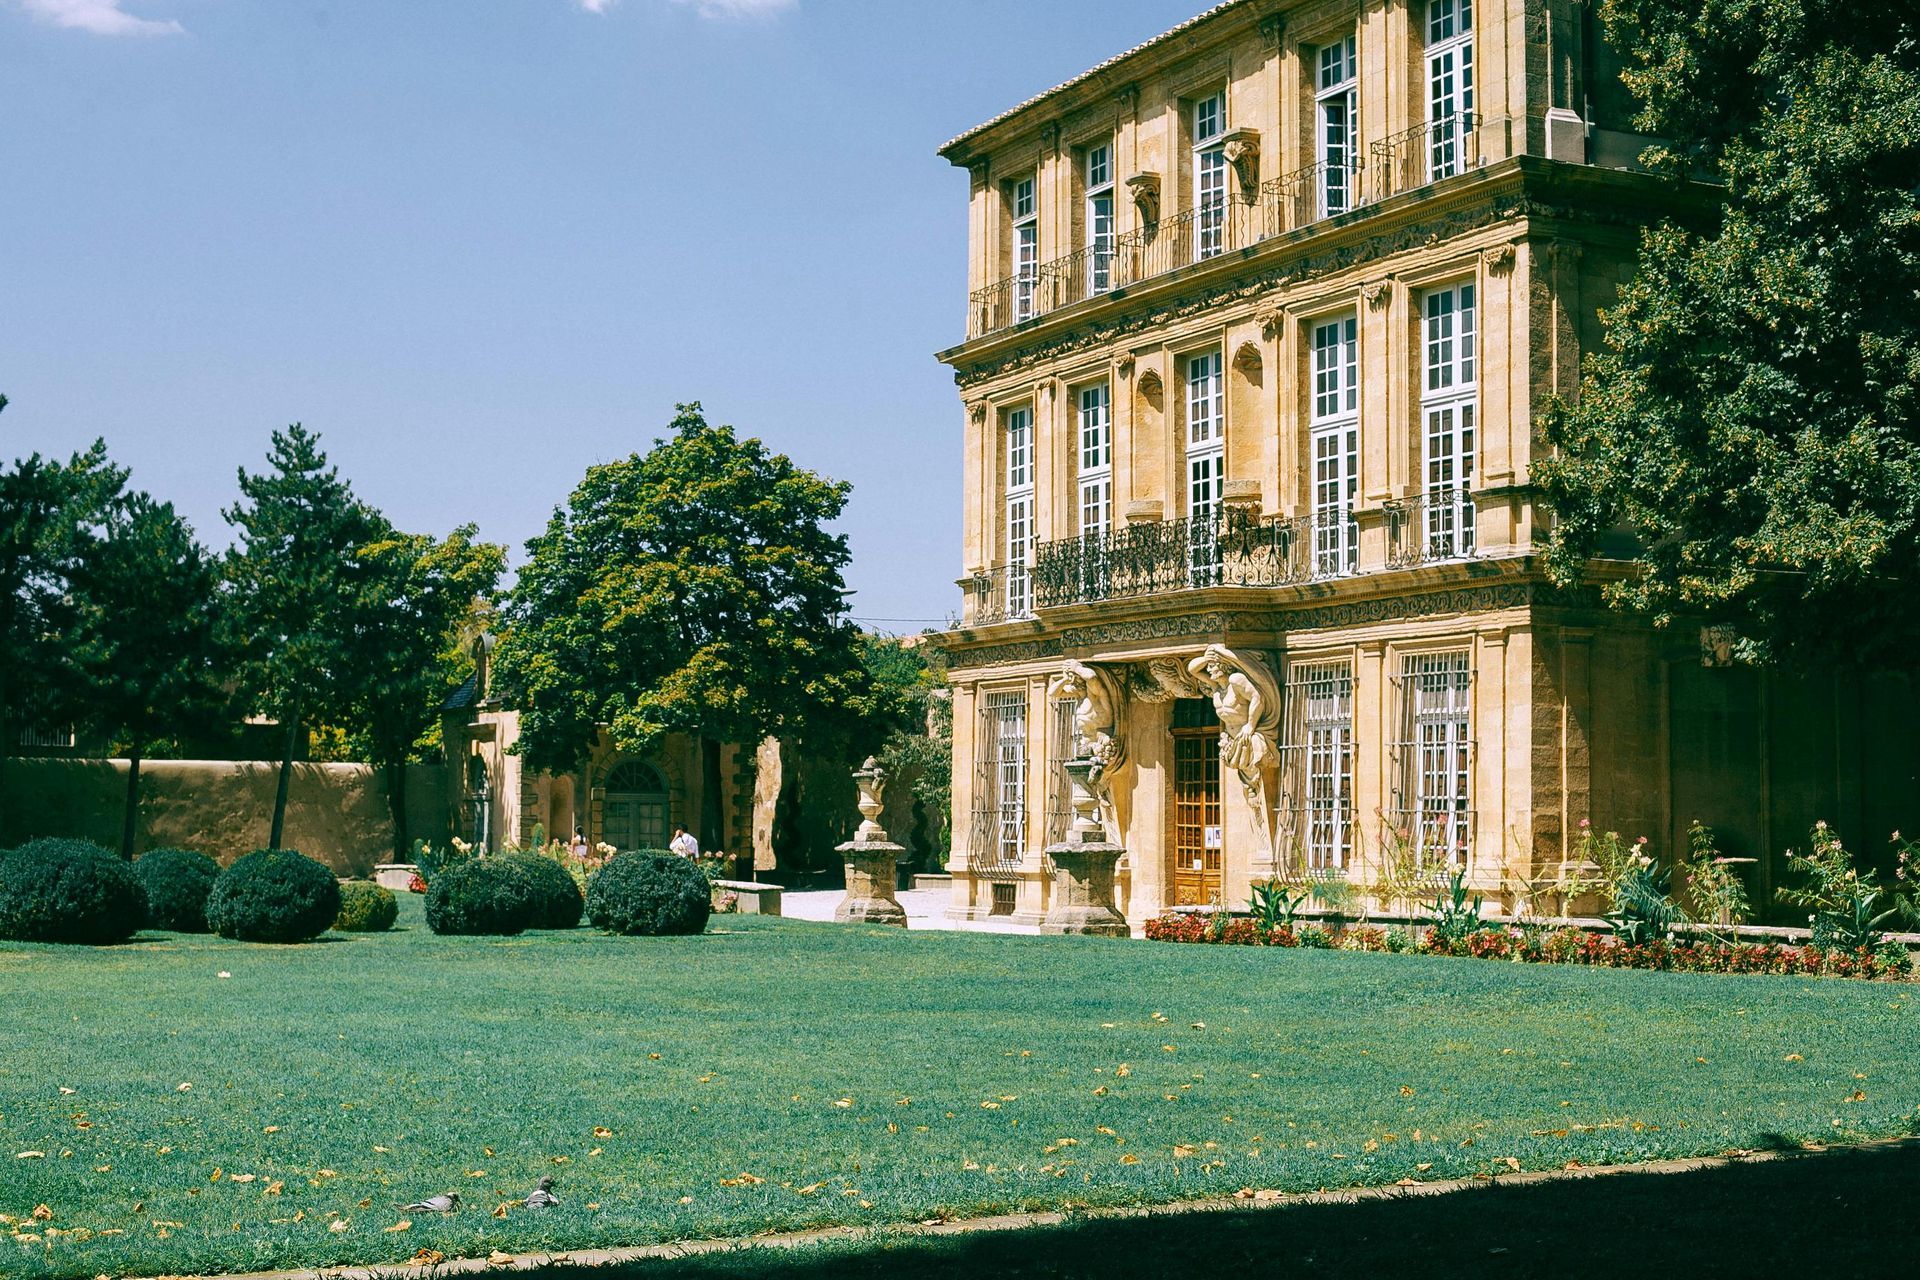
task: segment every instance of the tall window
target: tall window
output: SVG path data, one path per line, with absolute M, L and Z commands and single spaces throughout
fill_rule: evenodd
M 1396 754 L 1399 817 L 1407 824 L 1425 865 L 1465 865 L 1468 854 L 1471 822 L 1470 797 L 1471 738 L 1470 733 L 1470 655 L 1463 651 L 1405 656 L 1401 674 L 1402 738 Z
M 1351 35 L 1322 47 L 1319 51 L 1316 98 L 1318 164 L 1320 169 L 1318 217 L 1328 217 L 1354 207 L 1358 162 L 1358 112 L 1356 38 Z
M 1035 177 L 1016 180 L 1011 186 L 1011 201 L 1013 225 L 1014 305 L 1014 319 L 1016 323 L 1032 319 L 1036 313 L 1039 242 Z
M 1193 585 L 1211 585 L 1219 578 L 1219 519 L 1224 493 L 1224 435 L 1225 421 L 1222 353 L 1215 351 L 1190 357 L 1187 361 L 1186 422 L 1187 511 L 1190 547 L 1190 579 Z
M 1025 692 L 1010 691 L 987 694 L 984 709 L 985 727 L 990 736 L 994 828 L 991 850 L 1000 866 L 1018 865 L 1025 851 L 1027 750 L 1027 706 Z
M 1227 207 L 1228 164 L 1223 141 L 1226 131 L 1226 95 L 1223 91 L 1193 103 L 1191 127 L 1194 153 L 1194 182 L 1196 217 L 1194 250 L 1197 261 L 1221 254 L 1226 249 L 1225 227 Z
M 1426 58 L 1429 130 L 1427 176 L 1430 181 L 1460 173 L 1471 161 L 1470 149 L 1474 135 L 1473 32 L 1472 0 L 1427 0 Z
M 1309 870 L 1321 871 L 1345 869 L 1352 848 L 1353 682 L 1350 665 L 1344 661 L 1299 664 L 1293 669 L 1290 693 L 1301 702 L 1300 736 L 1305 755 L 1304 818 L 1305 851 Z
M 1357 568 L 1358 538 L 1354 514 L 1358 476 L 1357 316 L 1351 315 L 1313 326 L 1312 349 L 1314 385 L 1311 430 L 1315 576 L 1328 576 L 1354 572 Z
M 1032 611 L 1031 569 L 1035 548 L 1033 438 L 1031 409 L 1022 406 L 1006 413 L 1006 528 L 1007 561 L 1006 571 L 1007 613 L 1009 617 L 1024 617 Z
M 1427 293 L 1423 305 L 1425 364 L 1422 398 L 1426 557 L 1431 558 L 1465 557 L 1474 554 L 1475 514 L 1470 492 L 1475 470 L 1477 441 L 1476 326 L 1476 290 L 1470 283 Z
M 1082 388 L 1078 396 L 1079 442 L 1080 530 L 1083 535 L 1105 534 L 1111 526 L 1112 489 L 1112 449 L 1109 387 L 1105 382 Z
M 1103 144 L 1088 148 L 1085 154 L 1084 177 L 1086 196 L 1085 221 L 1088 255 L 1088 290 L 1090 294 L 1104 293 L 1112 287 L 1112 264 L 1115 232 L 1114 209 L 1114 183 L 1111 146 Z

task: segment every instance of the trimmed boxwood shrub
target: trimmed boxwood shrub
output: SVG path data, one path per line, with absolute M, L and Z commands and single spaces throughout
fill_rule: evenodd
M 105 849 L 84 840 L 44 839 L 18 847 L 0 859 L 0 939 L 100 945 L 122 942 L 133 936 L 146 921 L 147 896 L 129 864 Z
M 711 911 L 711 890 L 706 876 L 694 861 L 664 853 L 642 851 L 614 856 L 592 876 L 585 899 L 588 916 L 595 927 L 614 933 L 638 936 L 687 935 L 703 933 Z
M 504 860 L 514 864 L 529 879 L 534 897 L 534 915 L 529 927 L 539 929 L 571 930 L 578 926 L 584 909 L 584 901 L 579 887 L 570 873 L 551 858 L 537 855 L 517 855 Z
M 320 862 L 291 850 L 261 850 L 242 857 L 220 874 L 208 898 L 206 913 L 209 928 L 222 936 L 243 941 L 289 943 L 308 941 L 329 930 L 341 909 L 340 885 L 333 872 Z
M 389 930 L 397 920 L 398 906 L 395 895 L 383 886 L 368 881 L 354 881 L 341 884 L 341 907 L 333 926 L 335 930 L 346 932 L 383 932 Z
M 147 927 L 183 933 L 206 933 L 209 929 L 205 912 L 208 896 L 221 871 L 218 863 L 207 854 L 183 849 L 164 848 L 147 851 L 133 865 L 133 871 L 144 887 L 147 897 Z
M 514 935 L 532 926 L 537 914 L 536 888 L 530 873 L 513 858 L 483 858 L 446 866 L 430 879 L 424 910 L 429 928 L 438 935 Z

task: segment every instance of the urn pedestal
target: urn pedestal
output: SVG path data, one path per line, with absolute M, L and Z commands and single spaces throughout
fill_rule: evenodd
M 1044 850 L 1054 866 L 1051 907 L 1039 927 L 1042 934 L 1129 937 L 1130 927 L 1114 906 L 1114 868 L 1126 849 L 1110 839 L 1095 816 L 1100 801 L 1091 778 L 1099 763 L 1089 758 L 1065 763 L 1075 817 L 1065 840 Z
M 836 847 L 844 857 L 846 894 L 835 910 L 834 921 L 890 925 L 907 927 L 907 915 L 896 896 L 896 861 L 904 847 L 890 841 L 886 832 L 878 823 L 887 773 L 871 756 L 852 774 L 859 791 L 858 807 L 863 819 L 853 839 Z

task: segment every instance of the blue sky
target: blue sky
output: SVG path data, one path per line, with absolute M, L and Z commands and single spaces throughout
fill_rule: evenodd
M 645 449 L 686 399 L 855 489 L 847 517 L 855 616 L 901 632 L 958 605 L 961 409 L 949 374 L 931 355 L 959 338 L 964 314 L 965 175 L 933 154 L 953 134 L 1199 11 L 1198 0 L 0 0 L 0 394 L 0 455 L 69 450 L 102 435 L 139 485 L 175 502 L 209 544 L 225 545 L 236 467 L 259 465 L 271 429 L 299 419 L 315 429 L 358 490 L 404 528 L 440 533 L 468 519 L 518 552 L 590 464 Z

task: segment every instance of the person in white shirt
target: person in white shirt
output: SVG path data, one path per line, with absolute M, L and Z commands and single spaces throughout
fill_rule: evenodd
M 675 833 L 669 845 L 669 851 L 678 856 L 698 860 L 700 852 L 697 840 L 682 826 L 676 825 L 674 829 Z

